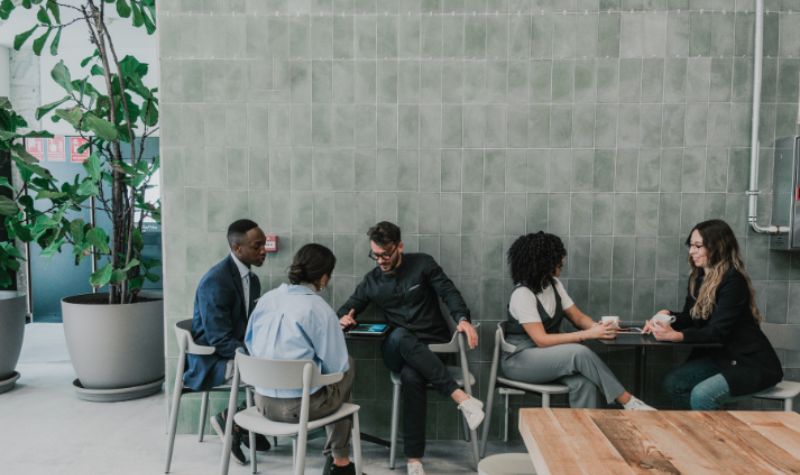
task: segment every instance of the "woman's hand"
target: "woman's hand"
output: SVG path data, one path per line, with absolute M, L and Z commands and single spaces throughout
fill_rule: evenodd
M 643 330 L 642 334 L 648 334 L 652 333 L 655 325 L 655 322 L 651 319 L 646 321 Z M 657 314 L 671 315 L 671 311 L 664 309 L 658 311 Z
M 607 340 L 616 338 L 617 334 L 617 328 L 610 322 L 606 324 L 602 323 L 595 323 L 592 327 L 582 330 L 585 339 L 603 339 Z
M 661 341 L 666 341 L 679 342 L 683 340 L 683 333 L 676 331 L 672 329 L 671 325 L 658 322 L 652 322 L 652 333 L 656 340 Z

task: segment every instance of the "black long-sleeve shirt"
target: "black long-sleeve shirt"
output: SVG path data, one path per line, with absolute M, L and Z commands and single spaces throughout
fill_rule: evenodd
M 441 298 L 456 322 L 465 319 L 470 320 L 470 313 L 460 293 L 442 269 L 430 255 L 419 253 L 403 253 L 401 264 L 392 272 L 386 274 L 377 267 L 366 274 L 351 296 L 339 309 L 337 313 L 341 317 L 354 308 L 356 317 L 371 303 L 384 313 L 386 319 L 390 326 L 406 328 L 423 340 L 448 341 L 452 333 L 439 307 L 438 298 Z

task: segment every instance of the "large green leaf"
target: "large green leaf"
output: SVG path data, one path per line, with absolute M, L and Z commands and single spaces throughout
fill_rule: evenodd
M 60 251 L 61 247 L 65 242 L 64 238 L 60 238 L 52 241 L 44 247 L 40 253 L 40 257 L 51 257 Z
M 0 194 L 0 215 L 10 216 L 16 214 L 19 210 L 19 209 L 14 201 L 6 196 Z
M 98 252 L 103 253 L 108 253 L 109 249 L 108 245 L 109 237 L 102 228 L 95 227 L 90 230 L 86 233 L 86 240 L 90 243 L 96 248 Z
M 77 190 L 77 194 L 84 196 L 95 196 L 99 195 L 99 189 L 97 185 L 91 180 L 84 180 L 79 186 Z
M 70 233 L 76 242 L 80 242 L 84 240 L 84 229 L 85 223 L 83 219 L 76 219 L 70 222 Z
M 73 90 L 71 79 L 71 75 L 69 70 L 64 63 L 63 59 L 56 64 L 51 72 L 51 76 L 56 83 L 69 92 Z
M 150 127 L 155 126 L 158 122 L 159 118 L 159 114 L 157 106 L 155 102 L 151 100 L 147 100 L 144 105 L 143 120 L 146 125 Z
M 68 122 L 74 127 L 79 130 L 84 130 L 81 128 L 81 124 L 83 117 L 83 113 L 78 105 L 68 109 L 56 109 L 55 115 L 64 119 Z
M 68 194 L 64 192 L 58 191 L 43 190 L 37 193 L 36 196 L 37 199 L 44 199 L 57 200 L 68 196 Z
M 57 23 L 61 23 L 59 6 L 55 0 L 47 0 L 46 4 L 46 8 L 50 11 L 50 13 Z
M 38 121 L 45 115 L 71 98 L 68 95 L 57 101 L 47 104 L 37 108 L 35 116 Z
M 142 13 L 139 6 L 135 2 L 131 2 L 131 7 L 133 14 L 133 20 L 132 22 L 133 26 L 138 27 L 142 26 L 144 22 Z
M 33 45 L 32 44 L 34 54 L 38 56 L 40 55 L 43 48 L 52 30 L 51 28 L 48 28 L 46 32 L 34 40 Z
M 8 19 L 10 13 L 14 10 L 15 6 L 12 0 L 3 0 L 0 4 L 0 19 L 4 20 Z
M 144 23 L 145 28 L 148 34 L 154 33 L 156 29 L 155 21 L 155 14 L 154 10 L 148 7 L 144 7 L 146 8 L 142 8 L 142 15 Z
M 126 0 L 116 0 L 116 10 L 120 17 L 124 18 L 128 18 L 131 13 L 131 8 L 128 4 Z
M 97 116 L 94 113 L 90 112 L 85 114 L 84 119 L 85 128 L 93 132 L 103 140 L 112 141 L 116 140 L 119 136 L 117 130 L 111 122 Z
M 99 156 L 96 152 L 91 154 L 87 160 L 83 164 L 84 168 L 92 179 L 99 182 L 101 175 L 101 161 Z
M 13 45 L 15 50 L 19 50 L 21 47 L 40 25 L 35 25 L 30 29 L 20 34 L 15 36 L 14 43 Z
M 90 278 L 90 284 L 95 287 L 101 287 L 109 283 L 111 279 L 113 271 L 111 264 L 107 264 L 102 267 L 92 274 Z
M 47 25 L 51 25 L 51 21 L 47 12 L 44 8 L 40 7 L 38 10 L 37 15 L 37 20 L 42 23 Z
M 52 56 L 53 56 L 57 55 L 61 37 L 62 27 L 59 27 L 57 32 L 56 35 L 51 43 L 50 48 L 50 52 Z

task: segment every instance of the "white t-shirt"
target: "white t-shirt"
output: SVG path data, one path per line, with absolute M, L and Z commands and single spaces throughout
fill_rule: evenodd
M 554 277 L 555 287 L 551 285 L 545 288 L 542 292 L 535 294 L 528 288 L 523 286 L 519 286 L 512 292 L 509 305 L 509 313 L 522 324 L 527 323 L 541 323 L 542 319 L 539 313 L 536 301 L 540 301 L 544 309 L 551 318 L 556 312 L 556 304 L 555 291 L 558 291 L 561 299 L 562 309 L 567 309 L 574 305 L 574 303 L 567 293 L 559 279 Z

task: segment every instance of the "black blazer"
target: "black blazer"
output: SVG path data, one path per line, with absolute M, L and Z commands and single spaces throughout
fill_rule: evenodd
M 684 307 L 681 312 L 673 312 L 676 318 L 672 328 L 683 332 L 685 342 L 722 342 L 723 348 L 709 348 L 695 349 L 689 358 L 710 357 L 718 365 L 730 388 L 731 396 L 738 396 L 751 394 L 773 386 L 782 380 L 783 374 L 781 364 L 772 346 L 754 318 L 750 309 L 750 299 L 749 290 L 744 276 L 735 269 L 730 269 L 723 277 L 717 290 L 714 309 L 708 319 L 692 319 L 690 312 L 697 299 L 688 290 Z M 703 281 L 702 271 L 697 277 L 695 289 L 698 293 Z

